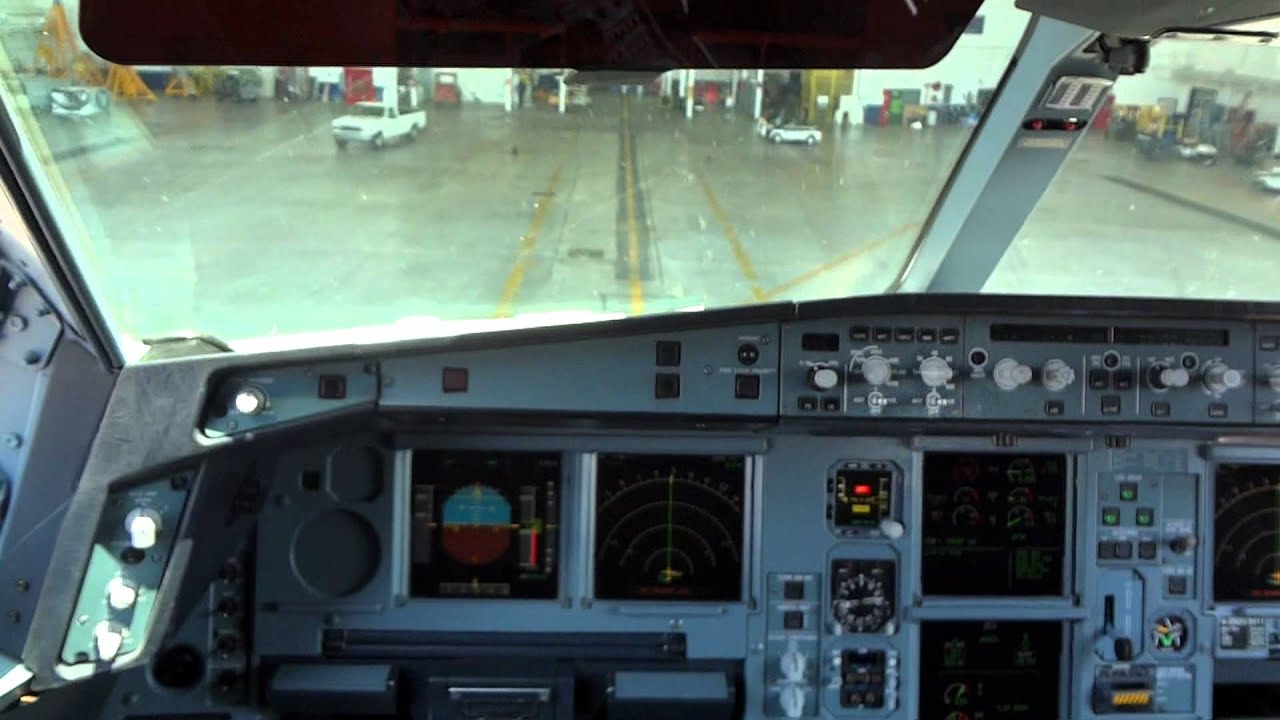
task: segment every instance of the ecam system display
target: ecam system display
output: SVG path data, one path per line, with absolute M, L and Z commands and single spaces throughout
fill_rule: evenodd
M 923 474 L 924 491 L 922 584 L 925 595 L 956 596 L 1055 596 L 1064 593 L 1064 564 L 1067 458 L 1059 454 L 982 453 L 926 453 Z

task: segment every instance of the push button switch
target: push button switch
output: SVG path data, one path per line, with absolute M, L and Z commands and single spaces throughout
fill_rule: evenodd
M 660 399 L 673 399 L 680 397 L 680 375 L 675 373 L 658 373 L 655 377 L 655 398 Z
M 735 397 L 739 399 L 758 399 L 760 396 L 760 376 L 752 374 L 739 374 L 735 376 Z
M 656 341 L 656 350 L 655 365 L 662 367 L 678 367 L 681 363 L 681 343 L 677 341 Z
M 804 615 L 803 611 L 797 610 L 784 611 L 783 620 L 784 629 L 791 630 L 800 630 L 804 629 Z

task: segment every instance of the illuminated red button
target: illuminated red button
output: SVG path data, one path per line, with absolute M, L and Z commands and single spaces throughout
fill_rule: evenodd
M 854 494 L 858 496 L 868 496 L 872 494 L 872 487 L 867 484 L 854 485 Z

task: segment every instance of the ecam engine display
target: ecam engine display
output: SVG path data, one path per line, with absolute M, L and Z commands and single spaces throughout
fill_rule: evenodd
M 1067 461 L 1061 454 L 964 453 L 928 453 L 923 460 L 924 495 L 922 584 L 925 595 L 960 596 L 1051 596 L 1063 594 Z

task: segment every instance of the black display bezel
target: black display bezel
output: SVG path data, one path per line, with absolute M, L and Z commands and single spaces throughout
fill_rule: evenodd
M 1247 594 L 1251 591 L 1261 589 L 1255 583 L 1243 583 L 1233 582 L 1228 586 L 1222 582 L 1224 576 L 1220 562 L 1224 549 L 1231 547 L 1224 539 L 1219 521 L 1222 485 L 1224 481 L 1224 468 L 1253 473 L 1255 480 L 1260 472 L 1270 473 L 1267 484 L 1280 490 L 1280 464 L 1265 462 L 1231 461 L 1219 461 L 1213 467 L 1213 502 L 1211 516 L 1213 545 L 1211 594 L 1217 603 L 1273 605 L 1280 602 L 1280 585 L 1269 589 L 1275 594 L 1271 597 L 1261 597 Z M 1280 491 L 1270 507 L 1280 515 Z
M 1023 598 L 1051 598 L 1064 597 L 1069 586 L 1070 554 L 1069 536 L 1072 480 L 1074 469 L 1071 454 L 1051 451 L 1019 452 L 942 450 L 924 453 L 921 465 L 921 485 L 923 497 L 919 519 L 921 526 L 921 592 L 925 597 Z M 1057 460 L 1061 463 L 1059 497 L 1056 550 L 1050 557 L 1058 572 L 1045 573 L 1043 586 L 1018 587 L 1012 578 L 1003 584 L 982 581 L 974 574 L 983 563 L 970 562 L 967 571 L 953 558 L 943 563 L 932 557 L 929 548 L 928 498 L 930 494 L 930 462 L 949 460 L 952 475 L 960 460 L 966 458 L 985 459 L 1000 458 L 1003 464 L 1019 458 L 1036 458 L 1038 462 Z M 1004 557 L 1011 562 L 1015 548 L 1007 542 L 1003 547 Z
M 748 533 L 751 509 L 750 457 L 741 453 L 658 453 L 636 452 L 602 452 L 595 455 L 595 485 L 592 504 L 591 583 L 593 599 L 601 601 L 675 603 L 741 603 L 747 594 L 745 577 L 749 566 Z M 619 457 L 641 462 L 649 469 L 666 461 L 685 464 L 736 461 L 742 465 L 731 479 L 735 484 L 742 505 L 738 508 L 739 516 L 728 530 L 735 533 L 737 560 L 734 572 L 725 572 L 715 581 L 720 584 L 710 592 L 706 590 L 663 596 L 650 586 L 647 590 L 637 585 L 627 586 L 626 582 L 615 580 L 608 574 L 613 569 L 602 561 L 601 543 L 608 535 L 608 513 L 605 509 L 608 504 L 603 491 L 604 484 L 610 480 L 606 475 L 608 463 Z
M 416 449 L 411 453 L 408 498 L 408 547 L 406 551 L 407 576 L 406 584 L 409 597 L 416 599 L 487 600 L 554 600 L 560 598 L 561 570 L 564 560 L 563 545 L 565 465 L 563 453 L 551 451 L 522 451 L 467 449 Z M 519 578 L 519 566 L 509 566 L 520 545 L 509 546 L 503 553 L 507 558 L 503 567 L 476 571 L 474 576 L 496 586 L 505 583 L 510 586 L 506 593 L 492 591 L 475 594 L 448 592 L 441 588 L 460 564 L 443 550 L 443 538 L 438 534 L 432 534 L 429 561 L 415 562 L 423 519 L 418 517 L 416 489 L 421 485 L 442 483 L 451 488 L 449 495 L 470 483 L 435 479 L 429 481 L 427 475 L 437 469 L 428 465 L 432 458 L 439 460 L 454 458 L 471 463 L 490 461 L 528 464 L 523 470 L 536 471 L 539 464 L 546 463 L 546 478 L 537 478 L 533 483 L 550 483 L 555 497 L 542 496 L 543 511 L 554 512 L 553 522 L 545 518 L 543 553 L 551 552 L 551 571 L 540 577 Z M 512 506 L 512 495 L 521 482 L 530 483 L 528 478 L 510 476 L 504 478 L 499 493 Z M 430 522 L 443 526 L 442 502 L 433 498 Z M 505 472 L 518 472 L 523 468 L 514 468 Z
M 1035 707 L 1015 714 L 990 711 L 982 715 L 989 720 L 1054 720 L 1061 717 L 1063 710 L 1063 672 L 1068 646 L 1065 623 L 1058 620 L 938 620 L 920 622 L 919 679 L 919 717 L 944 717 L 947 712 L 944 699 L 947 687 L 953 683 L 964 682 L 972 687 L 975 679 L 988 676 L 996 677 L 993 694 L 1002 702 L 1008 702 L 1010 690 L 1027 691 L 1027 695 L 1049 707 Z M 972 634 L 975 642 L 990 625 L 1003 632 L 1032 627 L 1037 634 L 1042 634 L 1038 641 L 1053 643 L 1050 652 L 1052 666 L 1037 665 L 1035 669 L 1023 673 L 1029 682 L 1014 682 L 1009 679 L 1009 671 L 1017 671 L 1016 665 L 990 667 L 977 671 L 948 670 L 943 663 L 936 663 L 931 660 L 945 649 L 932 647 L 942 632 L 952 636 Z

